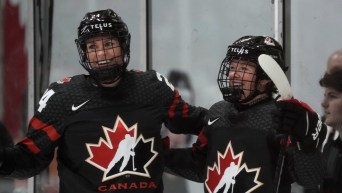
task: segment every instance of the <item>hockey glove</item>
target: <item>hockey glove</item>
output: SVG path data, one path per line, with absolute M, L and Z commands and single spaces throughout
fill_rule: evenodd
M 322 122 L 319 117 L 317 113 L 312 110 L 307 104 L 296 99 L 292 99 L 288 100 L 282 100 L 277 102 L 277 105 L 280 111 L 279 117 L 276 119 L 280 126 L 279 131 L 281 134 L 290 135 L 291 143 L 296 145 L 298 149 L 307 152 L 311 152 L 319 148 L 323 142 L 327 131 L 326 126 Z

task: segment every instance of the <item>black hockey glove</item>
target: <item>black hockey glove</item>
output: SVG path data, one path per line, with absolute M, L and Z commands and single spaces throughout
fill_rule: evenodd
M 290 135 L 291 143 L 296 145 L 299 150 L 306 152 L 311 152 L 319 148 L 323 142 L 327 131 L 326 126 L 322 122 L 319 117 L 317 113 L 312 110 L 307 104 L 296 99 L 292 99 L 288 100 L 282 100 L 277 102 L 277 105 L 280 111 L 280 113 L 276 119 L 277 122 L 279 122 L 279 132 L 286 135 Z

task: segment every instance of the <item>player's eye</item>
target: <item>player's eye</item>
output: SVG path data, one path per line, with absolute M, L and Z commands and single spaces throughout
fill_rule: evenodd
M 113 48 L 114 46 L 114 44 L 110 41 L 108 41 L 104 43 L 104 47 L 107 48 Z
M 88 51 L 95 50 L 96 49 L 96 45 L 93 43 L 88 43 L 87 45 L 87 49 Z

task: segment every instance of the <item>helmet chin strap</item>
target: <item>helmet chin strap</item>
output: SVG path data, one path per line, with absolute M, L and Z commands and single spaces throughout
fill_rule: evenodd
M 253 106 L 254 105 L 270 97 L 268 93 L 266 91 L 266 84 L 271 81 L 269 80 L 260 80 L 256 86 L 255 90 L 254 90 L 253 94 L 252 94 L 245 99 L 239 102 L 240 106 L 247 107 Z

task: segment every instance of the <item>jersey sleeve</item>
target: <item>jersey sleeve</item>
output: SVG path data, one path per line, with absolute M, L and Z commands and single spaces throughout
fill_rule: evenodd
M 189 180 L 197 182 L 204 182 L 206 175 L 206 171 L 205 169 L 206 165 L 207 139 L 204 134 L 205 130 L 202 130 L 198 137 L 197 141 L 193 144 L 192 148 L 184 148 L 170 149 L 166 151 L 165 156 L 165 171 L 171 174 L 175 175 L 180 176 Z
M 163 76 L 157 72 L 156 73 L 160 85 L 159 89 L 161 90 L 157 91 L 161 94 L 157 94 L 162 98 L 159 100 L 164 101 L 162 109 L 164 109 L 165 115 L 164 123 L 167 128 L 172 132 L 178 134 L 191 134 L 198 135 L 202 128 L 204 124 L 204 118 L 208 110 L 202 107 L 197 107 L 189 104 L 183 100 L 178 90 Z
M 0 174 L 6 176 L 18 178 L 27 178 L 35 175 L 47 167 L 53 158 L 55 148 L 61 136 L 64 121 L 68 115 L 64 107 L 65 103 L 62 96 L 64 94 L 58 92 L 57 84 L 51 84 L 41 98 L 35 112 L 29 123 L 26 135 L 22 140 L 13 147 L 5 148 L 4 151 L 4 161 L 0 169 Z
M 187 102 L 183 101 L 177 90 L 175 90 L 173 102 L 169 107 L 168 110 L 168 118 L 165 122 L 165 126 L 172 132 L 178 134 L 191 134 L 198 135 L 204 124 L 204 118 L 206 114 L 207 110 L 201 107 L 196 107 L 188 104 Z

